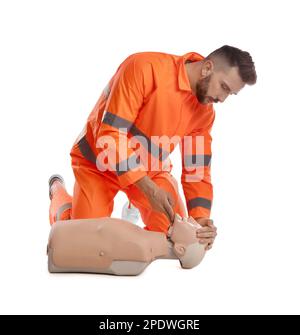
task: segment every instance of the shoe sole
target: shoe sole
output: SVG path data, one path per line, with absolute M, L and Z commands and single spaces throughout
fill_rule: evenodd
M 62 184 L 65 185 L 64 180 L 62 176 L 58 174 L 55 174 L 51 176 L 48 181 L 49 189 L 49 197 L 51 201 L 51 187 L 54 182 L 54 181 L 58 181 Z

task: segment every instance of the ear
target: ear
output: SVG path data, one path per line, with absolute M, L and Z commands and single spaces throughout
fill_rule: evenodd
M 214 66 L 213 62 L 210 60 L 206 60 L 203 64 L 201 71 L 201 74 L 203 78 L 207 77 L 207 76 L 211 75 L 212 71 L 213 73 Z
M 180 244 L 176 243 L 175 243 L 174 247 L 174 251 L 177 256 L 180 257 L 184 255 L 186 250 L 184 246 Z

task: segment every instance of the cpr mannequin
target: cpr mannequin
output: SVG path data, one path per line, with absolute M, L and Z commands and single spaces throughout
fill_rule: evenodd
M 50 273 L 61 272 L 82 272 L 121 275 L 138 275 L 153 261 L 160 258 L 169 259 L 179 259 L 182 268 L 193 268 L 201 262 L 205 254 L 205 244 L 200 244 L 195 231 L 201 227 L 192 217 L 182 218 L 177 214 L 168 231 L 168 238 L 164 233 L 148 231 L 128 221 L 109 217 L 94 219 L 70 220 L 57 221 L 51 228 L 47 249 L 48 259 L 48 268 Z

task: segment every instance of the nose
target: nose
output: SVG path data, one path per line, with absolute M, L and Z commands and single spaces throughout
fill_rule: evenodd
M 228 94 L 225 94 L 218 97 L 219 102 L 223 103 L 226 99 L 228 96 Z

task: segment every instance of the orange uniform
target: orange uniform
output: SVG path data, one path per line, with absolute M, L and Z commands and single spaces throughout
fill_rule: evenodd
M 113 198 L 119 190 L 124 191 L 133 204 L 140 210 L 146 229 L 166 232 L 169 224 L 166 215 L 151 211 L 151 207 L 147 200 L 134 184 L 138 180 L 147 174 L 155 182 L 173 195 L 176 203 L 174 208 L 181 216 L 185 215 L 184 205 L 178 194 L 177 182 L 171 174 L 172 164 L 168 165 L 170 154 L 178 143 L 182 144 L 182 172 L 181 181 L 186 201 L 188 214 L 193 217 L 209 217 L 212 203 L 213 191 L 210 177 L 211 137 L 210 133 L 215 115 L 212 105 L 201 105 L 192 92 L 184 64 L 187 60 L 192 61 L 202 60 L 203 56 L 193 52 L 180 56 L 155 52 L 142 52 L 130 56 L 123 61 L 107 85 L 89 116 L 86 125 L 71 149 L 72 166 L 76 180 L 70 213 L 70 218 L 91 218 L 110 215 L 113 208 Z M 194 162 L 197 156 L 200 160 L 201 178 L 188 168 L 189 162 Z M 113 139 L 116 145 L 114 151 L 116 159 L 113 163 L 109 160 L 111 153 L 107 146 L 108 139 Z M 202 136 L 204 146 L 200 153 L 196 147 L 196 136 Z M 190 145 L 187 149 L 181 140 L 189 136 Z M 162 141 L 162 137 L 173 138 L 171 142 Z M 105 169 L 109 165 L 111 170 Z

